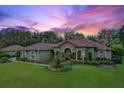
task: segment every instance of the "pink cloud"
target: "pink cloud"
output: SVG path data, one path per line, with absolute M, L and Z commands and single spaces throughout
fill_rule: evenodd
M 121 9 L 124 7 L 121 6 L 99 6 L 93 9 L 89 9 L 88 11 L 84 12 L 82 11 L 81 13 L 75 14 L 70 15 L 67 19 L 66 22 L 63 26 L 76 27 L 74 26 L 79 25 L 81 26 L 77 26 L 75 30 L 78 30 L 76 31 L 81 32 L 87 34 L 97 34 L 98 32 L 99 31 L 104 28 L 111 28 L 121 26 L 119 25 L 124 24 L 124 17 L 123 19 L 124 14 Z

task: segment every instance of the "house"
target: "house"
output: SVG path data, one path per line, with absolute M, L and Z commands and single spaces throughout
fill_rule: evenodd
M 20 54 L 20 52 L 24 47 L 20 45 L 12 45 L 1 49 L 1 51 L 3 51 L 10 55 L 12 57 L 16 60 L 17 53 Z
M 100 44 L 90 40 L 86 39 L 76 39 L 74 40 L 67 40 L 57 44 L 45 43 L 37 43 L 24 48 L 23 49 L 21 52 L 21 58 L 25 58 L 29 60 L 30 61 L 41 62 L 49 60 L 51 58 L 55 57 L 59 55 L 63 58 L 68 58 L 70 57 L 76 60 L 76 61 L 85 62 L 87 60 L 103 60 L 101 59 L 111 60 L 112 52 L 111 53 L 111 48 L 108 47 L 104 44 Z

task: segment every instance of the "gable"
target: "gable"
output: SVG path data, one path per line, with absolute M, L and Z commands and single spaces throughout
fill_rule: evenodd
M 62 47 L 61 46 L 69 44 L 75 47 L 76 46 L 72 43 L 67 41 L 65 41 L 63 42 L 56 47 L 58 48 Z
M 68 42 L 65 42 L 58 47 L 59 48 L 61 52 L 65 52 L 63 51 L 67 48 L 71 49 L 72 52 L 75 52 L 75 46 L 72 44 Z

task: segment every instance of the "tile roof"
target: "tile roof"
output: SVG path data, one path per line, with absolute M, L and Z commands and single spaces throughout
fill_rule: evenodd
M 57 47 L 59 48 L 61 45 L 67 42 L 72 44 L 73 46 L 78 47 L 93 47 L 97 49 L 98 50 L 110 50 L 112 49 L 108 47 L 104 44 L 102 44 L 86 39 L 74 39 L 72 40 L 68 40 L 61 42 L 57 44 L 49 43 L 39 43 L 33 44 L 29 46 L 25 47 L 18 45 L 14 45 L 3 48 L 0 50 L 7 51 L 13 51 L 28 50 L 52 50 Z
M 110 50 L 112 48 L 110 48 L 105 45 L 103 45 L 101 44 L 88 39 L 75 39 L 71 40 L 67 40 L 63 42 L 56 45 L 56 47 L 59 47 L 66 42 L 68 42 L 75 46 L 76 47 L 94 47 L 98 49 L 99 50 Z
M 22 49 L 25 50 L 52 50 L 55 45 L 56 44 L 46 43 L 37 43 L 32 45 L 31 45 L 24 48 Z
M 23 49 L 24 47 L 20 45 L 13 45 L 0 49 L 3 51 L 19 51 Z

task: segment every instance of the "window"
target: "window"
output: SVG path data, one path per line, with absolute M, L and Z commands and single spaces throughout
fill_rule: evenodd
M 78 60 L 82 60 L 81 55 L 81 50 L 78 50 L 77 54 Z
M 64 50 L 64 55 L 66 60 L 67 59 L 71 58 L 71 49 L 67 48 Z
M 33 60 L 35 57 L 35 51 L 33 51 L 31 52 L 32 58 Z
M 67 48 L 66 48 L 64 52 L 66 53 L 64 54 L 71 54 L 71 49 Z
M 88 54 L 88 58 L 91 62 L 92 60 L 92 53 L 90 51 Z

